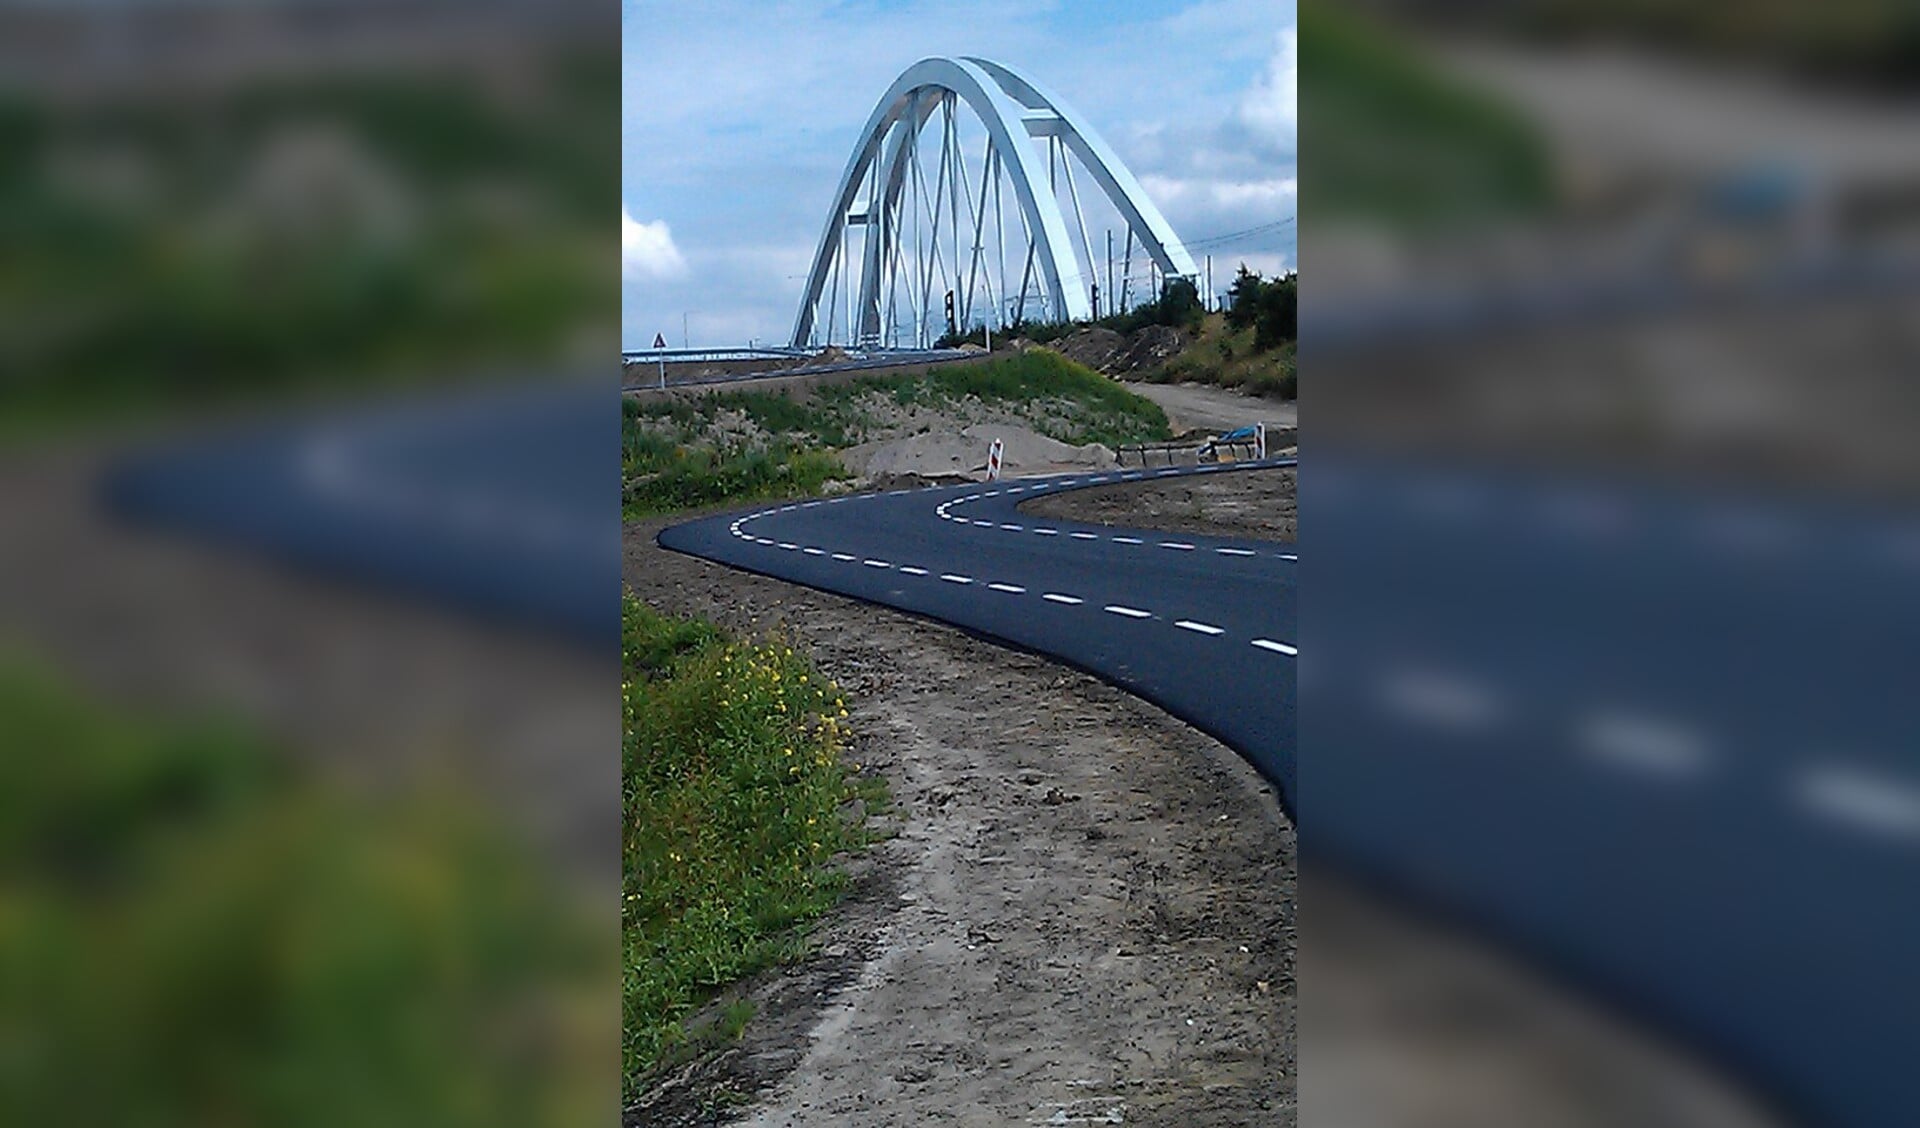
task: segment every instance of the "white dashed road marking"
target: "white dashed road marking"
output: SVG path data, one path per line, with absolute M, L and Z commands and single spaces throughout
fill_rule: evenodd
M 870 567 L 885 569 L 891 567 L 890 562 L 870 558 L 863 560 L 863 564 Z
M 939 577 L 945 581 L 961 584 L 970 584 L 974 582 L 971 577 L 953 574 L 943 574 Z
M 853 561 L 855 557 L 849 554 L 835 552 L 831 554 L 831 558 L 838 561 L 849 562 Z
M 1920 838 L 1920 788 L 1847 766 L 1823 765 L 1810 770 L 1801 777 L 1796 788 L 1796 798 L 1813 813 L 1879 834 L 1907 838 Z
M 1297 648 L 1288 644 L 1262 638 L 1252 640 L 1251 644 L 1255 647 L 1273 652 L 1291 656 L 1297 655 Z
M 926 569 L 913 566 L 902 566 L 899 570 L 904 574 L 919 576 L 924 576 L 929 573 Z
M 1027 589 L 1021 586 L 995 582 L 988 584 L 989 589 L 1002 592 L 1016 594 L 1024 594 Z
M 1252 556 L 1256 555 L 1255 551 L 1241 548 L 1222 547 L 1214 549 L 1217 553 L 1225 555 L 1240 556 Z
M 1141 619 L 1152 618 L 1151 612 L 1121 605 L 1108 605 L 1103 608 L 1104 611 L 1130 618 Z
M 1049 601 L 1069 605 L 1080 605 L 1085 601 L 1077 597 L 1058 593 L 1045 593 L 1042 598 Z
M 1409 717 L 1458 728 L 1481 728 L 1498 721 L 1500 704 L 1490 691 L 1474 683 L 1438 674 L 1404 671 L 1387 677 L 1382 686 L 1383 701 L 1391 709 Z
M 1160 547 L 1176 550 L 1185 551 L 1193 551 L 1196 547 L 1190 543 L 1178 542 L 1161 542 Z
M 824 550 L 812 546 L 808 546 L 802 549 L 803 553 L 810 555 L 817 556 L 825 555 Z
M 1070 532 L 1070 536 L 1076 539 L 1091 540 L 1098 539 L 1096 534 L 1080 531 Z
M 1113 536 L 1112 540 L 1117 543 L 1130 544 L 1136 545 L 1144 543 L 1140 538 L 1123 536 Z
M 1579 728 L 1579 742 L 1586 752 L 1616 765 L 1673 778 L 1697 775 L 1709 766 L 1709 753 L 1704 741 L 1691 731 L 1664 721 L 1620 712 L 1603 712 L 1587 719 Z
M 1225 633 L 1222 628 L 1205 623 L 1189 620 L 1178 620 L 1174 625 L 1179 628 L 1211 636 L 1217 636 Z

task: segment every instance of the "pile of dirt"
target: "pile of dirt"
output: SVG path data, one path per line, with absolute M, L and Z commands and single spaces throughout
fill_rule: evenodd
M 1075 332 L 1059 339 L 1048 347 L 1066 358 L 1101 373 L 1112 373 L 1114 363 L 1126 353 L 1131 342 L 1128 337 L 1114 330 L 1098 326 L 1093 326 Z
M 1188 343 L 1188 335 L 1176 327 L 1153 325 L 1142 328 L 1132 335 L 1125 353 L 1116 363 L 1115 372 L 1128 373 L 1140 371 L 1159 366 L 1180 353 Z
M 1046 347 L 1067 358 L 1103 374 L 1122 375 L 1139 372 L 1157 367 L 1181 352 L 1188 344 L 1188 336 L 1178 328 L 1152 324 L 1127 335 L 1101 326 L 1090 326 L 1058 339 Z
M 860 444 L 840 452 L 840 458 L 851 472 L 866 479 L 909 475 L 928 480 L 977 479 L 984 476 L 991 444 L 995 438 L 1003 441 L 1003 471 L 1008 474 L 1110 469 L 1118 465 L 1114 452 L 1098 442 L 1079 446 L 1058 441 L 1024 427 L 991 423 L 977 423 L 960 430 L 933 430 L 909 436 Z

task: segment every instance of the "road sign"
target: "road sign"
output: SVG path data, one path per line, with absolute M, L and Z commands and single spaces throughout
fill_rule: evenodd
M 997 437 L 991 442 L 987 469 L 989 481 L 994 481 L 999 479 L 1001 471 L 1003 454 L 1003 441 Z
M 664 349 L 666 345 L 663 334 L 657 332 L 655 340 L 652 347 L 656 349 Z

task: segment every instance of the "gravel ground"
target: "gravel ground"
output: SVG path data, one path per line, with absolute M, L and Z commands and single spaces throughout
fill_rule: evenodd
M 1272 429 L 1298 427 L 1298 403 L 1241 394 L 1229 389 L 1203 384 L 1159 384 L 1125 380 L 1128 390 L 1158 403 L 1167 414 L 1175 432 L 1202 431 L 1215 432 L 1229 430 L 1263 421 Z
M 1020 511 L 1039 516 L 1099 524 L 1293 542 L 1297 532 L 1296 469 L 1288 468 L 1202 475 L 1159 481 L 1130 482 L 1046 495 L 1020 505 Z
M 443 776 L 476 786 L 550 849 L 568 874 L 582 879 L 595 895 L 618 888 L 618 659 L 536 633 L 487 623 L 410 595 L 334 579 L 250 552 L 113 520 L 97 504 L 96 479 L 110 453 L 85 449 L 20 450 L 0 455 L 0 509 L 8 518 L 0 544 L 0 658 L 14 652 L 55 669 L 104 701 L 144 715 L 228 716 L 318 767 L 376 782 Z
M 741 986 L 757 1013 L 739 1044 L 674 1078 L 626 1116 L 628 1124 L 703 1124 L 734 1117 L 761 1126 L 1124 1122 L 1185 1127 L 1294 1124 L 1294 834 L 1265 783 L 1218 742 L 1097 680 L 908 616 L 667 552 L 654 545 L 660 520 L 627 527 L 625 580 L 642 600 L 667 611 L 704 614 L 740 633 L 785 631 L 850 692 L 857 763 L 889 781 L 899 832 L 853 863 L 852 896 L 818 931 L 814 957 Z

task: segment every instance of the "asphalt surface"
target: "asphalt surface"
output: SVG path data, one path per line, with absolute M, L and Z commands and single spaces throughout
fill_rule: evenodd
M 1920 951 L 1920 521 L 1904 513 L 1658 489 L 1612 481 L 1521 478 L 1489 469 L 1380 462 L 1320 452 L 1300 488 L 1314 531 L 1312 602 L 1300 617 L 1292 547 L 1030 519 L 1014 507 L 1036 493 L 1141 476 L 1141 470 L 788 503 L 677 526 L 659 534 L 663 546 L 935 618 L 1087 668 L 1217 736 L 1274 778 L 1290 813 L 1306 795 L 1305 848 L 1463 920 L 1716 1056 L 1811 1122 L 1873 1128 L 1913 1124 L 1919 1107 Z M 618 408 L 605 385 L 545 385 L 296 419 L 186 441 L 123 459 L 105 484 L 108 503 L 132 516 L 609 643 L 618 633 Z M 1302 764 L 1295 768 L 1296 654 L 1302 638 L 1312 660 L 1299 677 Z
M 224 542 L 325 574 L 401 590 L 501 621 L 532 625 L 609 649 L 618 643 L 620 410 L 608 382 L 597 380 L 471 390 L 277 419 L 164 443 L 120 458 L 106 473 L 101 492 L 109 509 L 123 518 Z
M 1123 529 L 1027 517 L 1017 512 L 1019 502 L 1051 492 L 1109 482 L 1294 464 L 1286 459 L 1219 467 L 1082 474 L 784 503 L 673 526 L 657 537 L 663 547 L 938 619 L 998 642 L 1046 654 L 1103 677 L 1222 740 L 1276 783 L 1285 809 L 1294 810 L 1295 554 L 1291 545 Z
M 1299 498 L 1316 538 L 1302 638 L 1312 658 L 1301 684 L 1305 847 L 1457 917 L 1703 1049 L 1809 1123 L 1889 1127 L 1920 1122 L 1920 807 L 1920 524 L 1900 513 L 1573 477 L 1540 480 L 1486 468 L 1383 462 L 1319 452 Z

